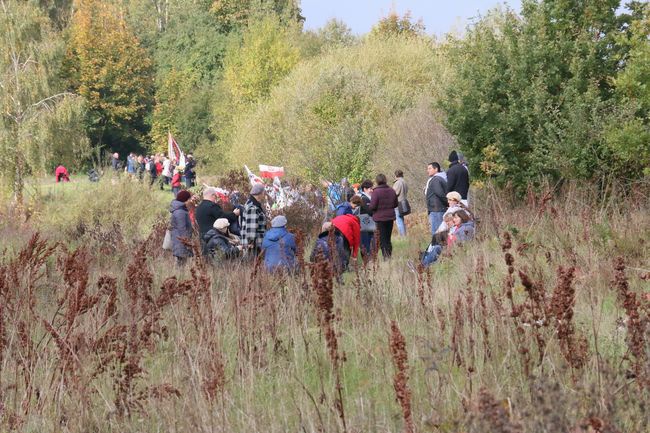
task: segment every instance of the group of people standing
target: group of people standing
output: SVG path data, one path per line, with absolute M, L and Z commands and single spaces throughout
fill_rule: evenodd
M 216 188 L 204 188 L 202 199 L 191 216 L 186 204 L 192 195 L 186 190 L 179 191 L 170 205 L 171 218 L 170 231 L 173 245 L 171 249 L 178 262 L 182 263 L 193 254 L 184 239 L 191 239 L 194 223 L 198 229 L 202 254 L 219 262 L 263 256 L 265 266 L 268 271 L 294 271 L 296 266 L 296 238 L 287 228 L 289 222 L 283 214 L 270 218 L 265 209 L 266 192 L 262 184 L 254 184 L 244 205 L 223 204 Z M 329 209 L 328 217 L 322 226 L 310 257 L 314 261 L 321 257 L 332 261 L 338 274 L 347 270 L 350 258 L 357 259 L 359 252 L 366 261 L 380 250 L 384 259 L 389 259 L 393 254 L 392 235 L 395 222 L 399 236 L 407 236 L 407 230 L 404 218 L 411 212 L 408 196 L 409 189 L 401 170 L 397 170 L 391 187 L 385 174 L 378 174 L 373 181 L 366 179 L 358 185 L 350 186 L 345 179 L 339 184 L 323 183 L 327 190 Z M 426 167 L 429 177 L 424 188 L 424 193 L 432 236 L 432 240 L 421 261 L 426 265 L 436 261 L 443 248 L 471 239 L 474 234 L 474 217 L 468 207 L 469 171 L 455 150 L 449 156 L 450 167 L 445 173 L 438 162 L 432 162 Z
M 125 165 L 120 159 L 119 154 L 116 152 L 111 155 L 111 167 L 115 172 L 119 172 L 123 170 L 129 175 L 143 182 L 147 177 L 149 180 L 150 187 L 157 183 L 162 191 L 166 185 L 170 186 L 175 198 L 184 185 L 187 189 L 196 185 L 196 173 L 195 171 L 196 163 L 192 155 L 187 155 L 187 159 L 184 165 L 178 163 L 175 159 L 170 159 L 163 153 L 147 156 L 137 155 L 132 151 L 127 157 Z

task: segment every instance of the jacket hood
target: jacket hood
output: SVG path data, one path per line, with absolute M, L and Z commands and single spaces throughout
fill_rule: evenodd
M 288 232 L 285 227 L 281 227 L 277 228 L 272 228 L 266 232 L 265 240 L 272 242 L 276 242 L 278 241 L 287 234 L 288 234 Z
M 170 212 L 172 213 L 177 210 L 182 208 L 186 208 L 184 209 L 187 210 L 185 201 L 183 202 L 173 199 L 170 205 Z
M 227 235 L 221 232 L 216 229 L 212 228 L 207 232 L 203 235 L 203 240 L 207 242 L 215 236 L 219 236 L 228 239 Z
M 338 216 L 346 214 L 352 214 L 353 210 L 351 204 L 348 202 L 343 202 L 336 207 L 335 211 L 335 215 Z

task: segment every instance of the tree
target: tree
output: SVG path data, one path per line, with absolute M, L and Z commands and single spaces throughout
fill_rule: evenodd
M 81 126 L 84 113 L 83 100 L 67 92 L 57 92 L 53 85 L 56 81 L 54 76 L 59 65 L 59 54 L 61 50 L 61 39 L 52 31 L 49 19 L 36 7 L 30 3 L 17 0 L 0 0 L 0 109 L 0 174 L 10 179 L 16 200 L 22 204 L 25 177 L 31 173 L 39 173 L 52 168 L 55 163 L 80 164 L 89 154 L 88 140 Z
M 144 119 L 152 102 L 152 64 L 145 51 L 140 45 L 138 40 L 129 30 L 119 12 L 113 5 L 97 0 L 76 0 L 76 13 L 73 16 L 66 56 L 66 70 L 64 75 L 71 89 L 83 96 L 87 103 L 88 111 L 88 130 L 93 143 L 120 151 L 131 150 L 135 147 L 141 146 L 148 129 Z
M 571 2 L 563 0 L 524 0 L 521 18 L 510 10 L 494 10 L 470 29 L 464 39 L 451 39 L 446 52 L 456 66 L 456 74 L 444 104 L 449 129 L 458 139 L 473 165 L 474 172 L 492 176 L 501 184 L 511 183 L 521 191 L 542 177 L 594 180 L 604 174 L 610 154 L 605 143 L 605 126 L 621 113 L 615 106 L 613 80 L 619 70 L 622 51 L 616 40 L 621 31 L 621 23 L 615 14 L 620 2 L 616 0 L 593 2 Z M 481 167 L 481 163 L 489 154 L 489 161 Z
M 630 25 L 627 32 L 619 36 L 616 42 L 627 47 L 627 54 L 624 61 L 625 67 L 614 81 L 620 106 L 625 107 L 625 118 L 621 121 L 610 122 L 606 131 L 606 142 L 613 155 L 613 163 L 618 171 L 631 178 L 637 178 L 643 176 L 650 176 L 650 47 L 648 39 L 650 32 L 650 5 L 646 3 L 633 2 L 627 6 L 632 10 Z
M 258 20 L 266 16 L 273 15 L 279 18 L 284 25 L 300 24 L 304 21 L 298 1 L 294 0 L 213 0 L 212 10 L 220 23 L 227 27 L 227 31 L 235 30 L 246 26 L 249 22 Z
M 290 72 L 299 60 L 299 51 L 292 40 L 292 29 L 284 27 L 276 17 L 271 15 L 251 24 L 244 34 L 241 46 L 234 44 L 228 50 L 225 58 L 224 81 L 236 103 L 243 104 L 252 103 L 269 94 L 271 88 Z
M 425 27 L 422 21 L 413 22 L 411 18 L 411 12 L 406 12 L 401 18 L 395 10 L 392 10 L 387 16 L 382 18 L 372 29 L 370 33 L 370 37 L 393 37 L 398 36 L 415 37 L 422 36 L 424 33 Z

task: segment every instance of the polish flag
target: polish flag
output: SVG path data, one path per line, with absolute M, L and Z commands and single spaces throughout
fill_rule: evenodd
M 259 177 L 256 175 L 245 165 L 245 169 L 247 173 L 247 175 L 252 186 L 258 183 L 264 185 L 264 181 Z
M 275 166 L 263 165 L 259 165 L 260 177 L 272 179 L 276 177 L 280 177 L 284 176 L 284 168 Z

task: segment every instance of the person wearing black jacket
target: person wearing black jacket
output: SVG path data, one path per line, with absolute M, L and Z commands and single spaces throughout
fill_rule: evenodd
M 455 150 L 450 153 L 449 158 L 450 166 L 447 172 L 447 180 L 448 192 L 457 191 L 460 195 L 466 206 L 467 204 L 468 193 L 469 187 L 469 174 L 467 169 L 459 163 L 459 158 L 457 153 Z
M 448 186 L 438 162 L 433 162 L 428 165 L 427 170 L 429 177 L 424 191 L 425 195 L 431 229 L 431 233 L 434 234 L 442 222 L 444 214 L 448 207 L 446 195 L 448 191 Z
M 185 167 L 185 176 L 186 188 L 189 189 L 195 186 L 195 182 L 196 174 L 194 170 L 196 166 L 196 162 L 192 155 L 188 155 L 187 160 Z
M 203 191 L 203 199 L 199 205 L 195 208 L 195 219 L 199 229 L 199 236 L 202 241 L 202 247 L 204 255 L 208 253 L 206 249 L 206 245 L 204 241 L 204 236 L 209 230 L 213 229 L 214 224 L 217 219 L 224 218 L 228 219 L 231 224 L 237 221 L 240 212 L 237 208 L 232 212 L 224 212 L 220 205 L 217 203 L 218 197 L 216 188 L 208 187 Z

